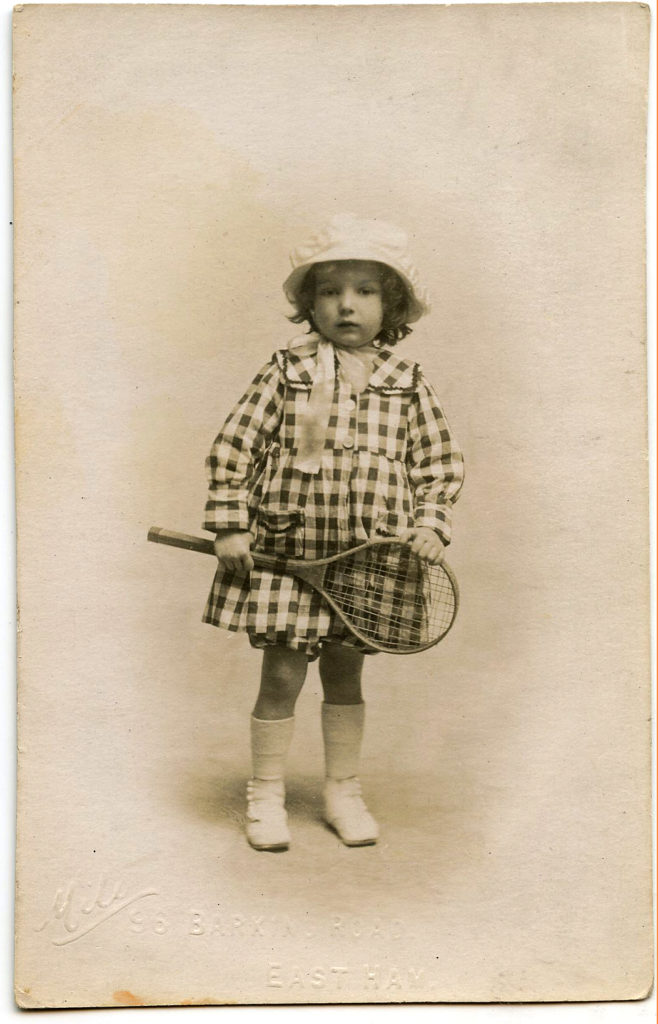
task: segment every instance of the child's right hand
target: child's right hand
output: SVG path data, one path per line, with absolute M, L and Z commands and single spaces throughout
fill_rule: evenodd
M 214 542 L 214 550 L 220 564 L 223 568 L 241 572 L 249 572 L 255 565 L 250 553 L 254 540 L 252 533 L 248 531 L 221 531 L 217 536 Z

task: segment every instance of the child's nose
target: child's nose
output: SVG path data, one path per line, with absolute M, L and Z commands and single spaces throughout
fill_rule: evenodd
M 350 290 L 346 290 L 340 293 L 340 307 L 342 311 L 352 310 L 353 306 L 353 292 Z

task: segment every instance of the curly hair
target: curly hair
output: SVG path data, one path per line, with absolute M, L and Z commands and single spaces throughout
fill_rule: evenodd
M 382 290 L 383 319 L 381 328 L 374 340 L 392 347 L 413 331 L 406 322 L 409 311 L 409 298 L 407 289 L 401 277 L 391 268 L 385 264 L 377 262 L 380 274 L 380 283 Z M 296 324 L 309 323 L 309 332 L 318 331 L 313 319 L 312 309 L 315 299 L 316 281 L 318 264 L 313 264 L 304 277 L 298 291 L 295 304 L 298 312 L 287 319 Z

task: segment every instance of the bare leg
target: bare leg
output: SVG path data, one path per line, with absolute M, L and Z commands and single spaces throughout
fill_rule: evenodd
M 261 720 L 275 720 L 288 718 L 293 715 L 296 702 L 305 680 L 308 662 L 307 654 L 281 647 L 269 647 L 264 649 L 260 689 L 253 713 L 254 717 Z
M 323 688 L 325 703 L 335 705 L 362 704 L 361 677 L 364 658 L 364 654 L 357 649 L 329 643 L 325 643 L 322 648 L 319 664 L 320 675 Z

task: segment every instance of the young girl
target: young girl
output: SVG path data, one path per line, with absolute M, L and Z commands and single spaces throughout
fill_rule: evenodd
M 290 840 L 284 803 L 284 766 L 293 731 L 295 704 L 306 676 L 308 662 L 318 658 L 324 697 L 321 710 L 326 769 L 324 818 L 348 847 L 376 843 L 379 828 L 362 800 L 357 771 L 365 717 L 360 680 L 365 651 L 315 591 L 294 577 L 254 568 L 251 549 L 294 558 L 315 559 L 335 554 L 379 535 L 399 535 L 425 561 L 438 562 L 450 538 L 450 511 L 462 485 L 462 462 L 434 392 L 417 364 L 397 357 L 392 350 L 430 306 L 407 253 L 405 234 L 388 224 L 341 215 L 291 254 L 292 271 L 283 288 L 295 309 L 294 324 L 308 323 L 309 332 L 295 338 L 263 367 L 224 424 L 208 459 L 210 485 L 204 528 L 216 533 L 215 550 L 219 563 L 203 621 L 232 630 L 246 630 L 252 646 L 264 650 L 260 688 L 251 719 L 252 777 L 247 786 L 247 839 L 258 850 L 287 849 Z

